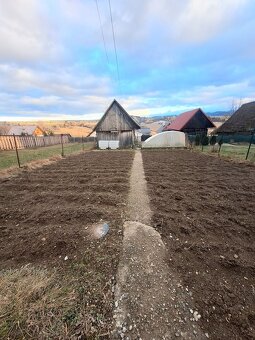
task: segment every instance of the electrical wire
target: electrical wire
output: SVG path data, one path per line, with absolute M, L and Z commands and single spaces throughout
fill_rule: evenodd
M 106 45 L 105 38 L 103 30 L 102 22 L 99 9 L 98 2 L 99 1 L 95 0 L 96 5 L 97 9 L 98 16 L 99 20 L 100 26 L 102 37 L 104 47 L 106 58 L 108 64 L 109 66 L 109 57 L 107 51 Z
M 120 88 L 120 82 L 119 65 L 117 52 L 116 41 L 115 37 L 114 28 L 112 14 L 111 1 L 109 0 L 108 1 L 110 13 L 111 22 L 112 30 L 113 39 L 115 55 L 116 66 L 117 70 L 117 74 L 119 86 Z

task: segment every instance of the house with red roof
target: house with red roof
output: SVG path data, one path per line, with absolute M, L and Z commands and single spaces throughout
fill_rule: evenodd
M 194 135 L 198 134 L 203 135 L 207 135 L 208 129 L 209 128 L 214 128 L 215 126 L 214 124 L 209 117 L 205 114 L 201 108 L 198 108 L 193 110 L 185 112 L 181 114 L 172 122 L 164 127 L 163 131 L 181 131 L 190 134 Z

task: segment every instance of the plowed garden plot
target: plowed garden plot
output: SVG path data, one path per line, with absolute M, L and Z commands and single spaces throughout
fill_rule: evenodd
M 255 230 L 255 167 L 242 164 L 236 164 L 186 150 L 165 150 L 161 151 L 142 151 L 146 177 L 148 184 L 152 209 L 154 213 L 153 219 L 154 227 L 160 232 L 168 250 L 168 264 L 180 275 L 187 290 L 194 300 L 194 305 L 202 316 L 198 322 L 211 339 L 255 339 L 255 254 L 254 250 Z
M 129 186 L 129 173 L 133 158 L 133 151 L 114 152 L 110 151 L 96 151 L 70 157 L 33 171 L 23 173 L 17 177 L 0 180 L 0 285 L 0 338 L 69 338 L 73 337 L 83 339 L 90 337 L 94 339 L 98 336 L 108 337 L 111 328 L 113 296 L 112 290 L 122 239 L 123 214 Z M 104 239 L 95 239 L 92 232 L 94 224 L 108 222 L 111 229 Z

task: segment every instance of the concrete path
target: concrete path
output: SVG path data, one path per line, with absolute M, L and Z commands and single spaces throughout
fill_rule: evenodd
M 165 248 L 159 233 L 149 225 L 152 217 L 144 174 L 141 151 L 136 151 L 131 174 L 127 214 L 128 219 L 124 225 L 123 254 L 119 264 L 115 294 L 115 309 L 114 314 L 115 324 L 114 339 L 141 339 L 145 340 L 174 339 L 179 337 L 183 339 L 206 339 L 206 335 L 202 333 L 198 326 L 196 319 L 199 320 L 199 313 L 192 308 L 192 298 L 189 293 L 182 285 L 176 274 L 172 272 L 165 261 Z
M 128 199 L 128 208 L 126 212 L 126 216 L 127 220 L 133 221 L 137 221 L 146 224 L 150 224 L 152 213 L 150 207 L 149 197 L 147 191 L 147 184 L 145 178 L 141 150 L 136 151 L 131 171 L 130 182 L 130 189 Z

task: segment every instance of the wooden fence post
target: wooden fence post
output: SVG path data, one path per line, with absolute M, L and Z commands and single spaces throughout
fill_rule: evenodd
M 248 158 L 251 146 L 251 144 L 252 144 L 255 131 L 255 130 L 254 130 L 251 136 L 251 137 L 249 145 L 246 156 L 245 160 L 246 159 L 247 161 Z
M 33 141 L 35 150 L 37 148 L 36 139 L 35 135 L 34 137 L 33 135 Z
M 18 162 L 19 168 L 21 168 L 19 156 L 17 145 L 15 134 L 13 134 L 14 138 L 15 150 L 16 150 L 17 162 Z
M 64 153 L 63 140 L 63 134 L 61 134 L 61 143 L 62 149 L 61 156 L 64 157 Z
M 223 134 L 222 136 L 219 142 L 218 141 L 219 146 L 218 153 L 218 157 L 220 157 L 220 153 L 223 142 Z
M 203 139 L 204 139 L 203 135 L 200 135 L 201 151 L 203 152 L 203 146 L 204 148 L 203 143 Z
M 84 152 L 85 147 L 84 149 L 84 139 L 82 135 L 82 149 Z

